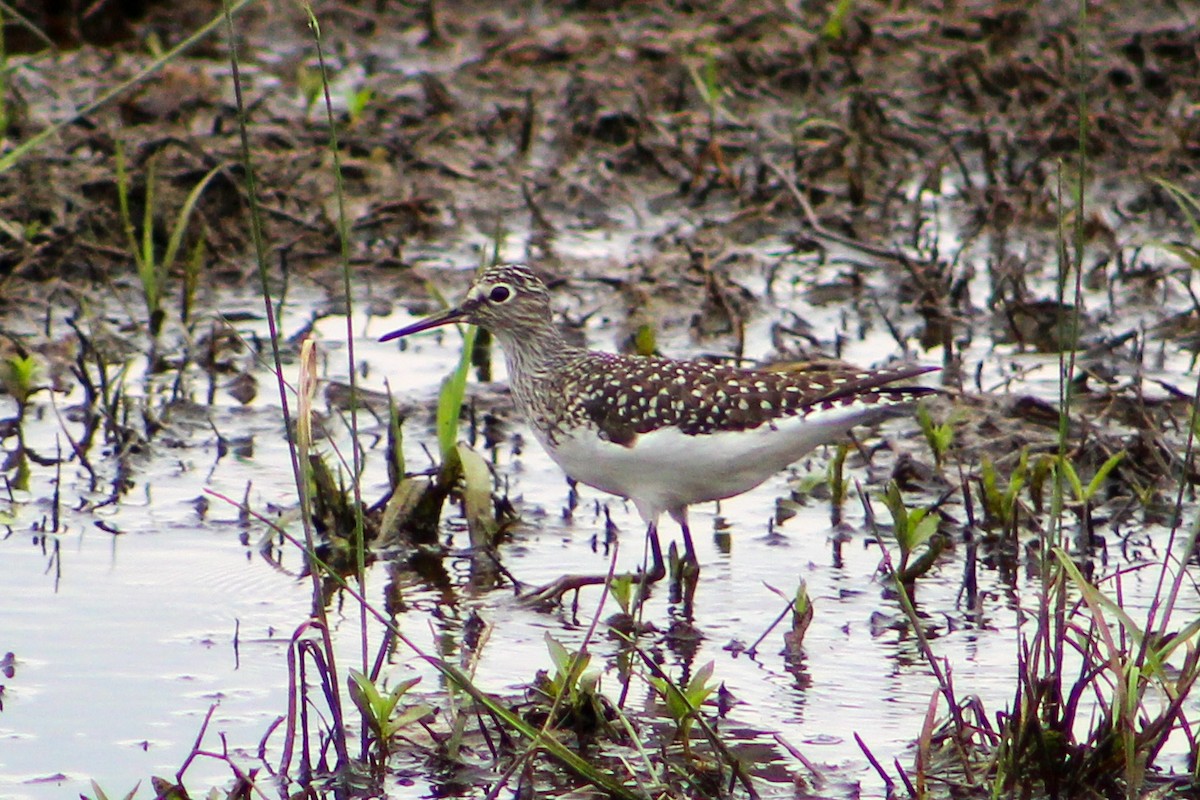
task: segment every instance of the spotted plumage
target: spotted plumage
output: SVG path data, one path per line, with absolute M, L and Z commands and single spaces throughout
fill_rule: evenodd
M 553 321 L 549 291 L 535 273 L 524 265 L 503 264 L 485 270 L 475 279 L 461 305 L 384 336 L 384 341 L 460 320 L 490 329 L 504 351 L 515 401 L 540 443 L 569 476 L 588 485 L 631 499 L 647 522 L 657 551 L 656 524 L 664 511 L 681 523 L 689 555 L 693 556 L 685 509 L 693 503 L 730 497 L 754 487 L 817 446 L 837 440 L 855 425 L 872 423 L 934 390 L 925 387 L 892 385 L 930 370 L 920 367 L 860 371 L 847 368 L 752 370 L 698 360 L 679 360 L 590 351 L 567 342 Z
M 883 385 L 927 371 L 921 368 L 865 372 L 845 371 L 810 374 L 741 369 L 702 361 L 687 361 L 592 352 L 582 352 L 546 381 L 553 393 L 533 393 L 529 403 L 536 407 L 538 396 L 555 396 L 563 401 L 540 409 L 549 427 L 551 440 L 563 427 L 593 426 L 602 438 L 629 447 L 638 436 L 671 425 L 687 435 L 701 436 L 723 431 L 742 431 L 773 425 L 780 419 L 848 406 L 881 407 L 907 402 L 926 389 L 891 388 Z

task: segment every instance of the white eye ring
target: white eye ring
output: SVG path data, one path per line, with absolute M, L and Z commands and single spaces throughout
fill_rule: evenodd
M 491 289 L 488 295 L 488 299 L 494 303 L 503 303 L 508 301 L 514 294 L 512 288 L 506 284 L 499 284 Z

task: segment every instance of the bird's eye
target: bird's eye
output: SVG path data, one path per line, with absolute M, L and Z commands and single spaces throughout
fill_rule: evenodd
M 500 285 L 493 288 L 489 294 L 490 301 L 497 303 L 502 303 L 508 300 L 513 295 L 511 290 L 508 286 Z

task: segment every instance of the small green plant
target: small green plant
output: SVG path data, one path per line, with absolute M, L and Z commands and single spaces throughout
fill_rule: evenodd
M 1137 624 L 1120 603 L 1087 579 L 1067 552 L 1056 546 L 1048 563 L 1052 577 L 1045 603 L 1055 609 L 1039 625 L 1053 627 L 1051 638 L 1039 631 L 1021 646 L 1025 655 L 1013 711 L 999 716 L 992 776 L 993 796 L 1007 796 L 1036 785 L 1051 796 L 1083 796 L 1084 786 L 1089 796 L 1144 796 L 1148 773 L 1158 752 L 1174 732 L 1191 728 L 1183 709 L 1200 676 L 1200 620 L 1193 619 L 1169 637 L 1156 637 Z M 1063 653 L 1074 650 L 1083 666 L 1065 668 Z M 1081 720 L 1081 714 L 1091 714 L 1091 721 Z
M 389 485 L 395 487 L 405 478 L 406 465 L 403 450 L 403 425 L 404 419 L 400 414 L 389 384 L 385 381 L 388 397 L 388 440 L 386 454 Z
M 374 99 L 374 91 L 368 87 L 361 87 L 357 89 L 349 91 L 347 97 L 347 112 L 349 124 L 352 126 L 358 123 L 361 119 L 372 99 Z
M 156 338 L 161 330 L 165 315 L 162 305 L 166 281 L 177 260 L 189 224 L 201 195 L 223 165 L 216 165 L 194 185 L 186 197 L 168 234 L 166 247 L 160 259 L 155 241 L 154 230 L 158 183 L 157 170 L 158 154 L 150 158 L 147 168 L 143 198 L 143 210 L 140 232 L 134 222 L 131 207 L 131 181 L 127 167 L 124 146 L 118 141 L 115 154 L 119 211 L 130 250 L 134 258 L 148 314 L 150 336 Z M 199 237 L 189 260 L 188 272 L 198 270 L 196 264 L 202 257 L 203 237 Z M 194 274 L 189 280 L 195 283 Z
M 633 588 L 636 580 L 632 574 L 615 575 L 609 583 L 609 594 L 617 603 L 622 613 L 627 616 L 631 614 L 631 605 L 633 597 Z
M 700 66 L 690 65 L 689 70 L 694 85 L 709 111 L 710 133 L 715 133 L 716 124 L 721 110 L 721 102 L 725 94 L 725 90 L 720 83 L 718 62 L 712 49 L 708 49 Z
M 1082 483 L 1077 471 L 1068 459 L 1060 459 L 1059 465 L 1068 481 L 1076 501 L 1082 504 L 1090 503 L 1114 468 L 1118 465 L 1125 455 L 1125 451 L 1120 451 L 1109 457 L 1097 471 L 1086 487 Z
M 300 90 L 304 102 L 306 118 L 310 116 L 317 103 L 323 95 L 325 85 L 323 72 L 309 67 L 302 63 L 297 67 L 295 77 L 296 83 Z
M 853 0 L 838 0 L 833 11 L 821 30 L 821 37 L 827 40 L 834 40 L 841 39 L 844 34 L 845 23 L 852 6 Z
M 110 800 L 110 796 L 97 784 L 95 780 L 91 780 L 91 785 L 93 796 L 93 800 Z M 127 793 L 121 797 L 121 800 L 133 800 L 136 796 L 140 787 L 140 781 Z M 113 796 L 114 800 L 118 796 Z
M 1067 457 L 1063 456 L 1058 459 L 1057 465 L 1062 471 L 1072 492 L 1082 526 L 1081 533 L 1086 534 L 1091 531 L 1091 513 L 1093 500 L 1109 476 L 1125 456 L 1125 451 L 1120 451 L 1108 458 L 1085 487 L 1075 467 Z
M 606 721 L 605 703 L 598 691 L 600 671 L 587 669 L 591 659 L 590 654 L 583 650 L 572 652 L 547 632 L 545 639 L 554 669 L 553 675 L 540 671 L 534 688 L 549 702 L 549 722 L 556 726 L 568 723 L 580 736 L 587 736 Z
M 571 652 L 547 632 L 545 639 L 555 672 L 547 684 L 548 692 L 552 699 L 566 698 L 568 705 L 573 705 L 578 696 L 594 689 L 599 677 L 599 672 L 588 673 L 585 678 L 585 672 L 591 660 L 591 655 L 583 651 Z
M 33 354 L 20 351 L 0 361 L 0 384 L 13 398 L 17 405 L 17 446 L 10 459 L 8 465 L 12 470 L 8 483 L 14 489 L 28 492 L 32 476 L 29 451 L 26 445 L 23 422 L 27 414 L 30 397 L 41 388 L 37 384 L 40 366 Z
M 365 723 L 370 729 L 375 748 L 377 766 L 382 767 L 388 759 L 392 740 L 398 732 L 415 722 L 433 713 L 432 709 L 424 704 L 415 704 L 402 708 L 397 714 L 397 708 L 407 692 L 420 681 L 419 677 L 399 682 L 391 690 L 381 689 L 366 674 L 350 669 L 348 686 L 351 698 L 361 713 Z
M 784 632 L 784 640 L 787 653 L 796 654 L 802 651 L 804 638 L 814 616 L 814 611 L 811 599 L 807 590 L 807 585 L 805 581 L 801 580 L 793 597 L 790 602 L 791 618 L 791 628 Z
M 831 519 L 834 525 L 841 523 L 841 511 L 846 499 L 848 486 L 845 476 L 845 462 L 849 449 L 849 445 L 844 443 L 838 445 L 833 458 L 830 462 L 828 468 L 828 482 L 830 491 Z
M 676 725 L 677 735 L 684 752 L 685 759 L 691 761 L 693 757 L 690 744 L 690 731 L 702 705 L 719 686 L 711 680 L 715 669 L 714 662 L 710 662 L 697 670 L 695 674 L 685 686 L 678 686 L 665 677 L 653 677 L 649 679 L 651 686 L 662 699 L 668 714 Z
M 31 353 L 19 353 L 6 357 L 0 364 L 0 383 L 18 405 L 18 418 L 23 418 L 30 397 L 39 390 L 37 380 L 40 370 L 37 359 Z
M 900 551 L 900 558 L 895 570 L 896 578 L 908 587 L 919 577 L 928 571 L 941 553 L 942 547 L 939 540 L 933 538 L 937 530 L 939 518 L 931 509 L 921 508 L 909 509 L 905 504 L 899 488 L 895 481 L 890 481 L 883 498 L 893 520 L 892 532 Z M 913 556 L 922 546 L 925 550 L 914 561 Z
M 180 320 L 186 326 L 191 322 L 191 314 L 195 301 L 195 296 L 200 284 L 200 276 L 207 251 L 206 238 L 198 237 L 184 264 L 183 285 L 180 297 Z
M 1180 186 L 1167 180 L 1155 178 L 1154 182 L 1169 194 L 1184 217 L 1194 237 L 1200 239 L 1200 200 Z M 1158 246 L 1176 256 L 1193 270 L 1200 269 L 1200 249 L 1194 245 L 1159 241 Z
M 953 441 L 954 433 L 953 423 L 949 420 L 942 423 L 936 423 L 923 403 L 917 406 L 916 414 L 919 425 L 933 455 L 937 469 L 941 470 L 944 464 L 944 459 Z
M 500 526 L 496 518 L 493 500 L 493 485 L 492 474 L 487 462 L 475 449 L 460 441 L 455 448 L 463 479 L 462 498 L 472 548 L 483 549 L 492 547 Z
M 639 355 L 648 356 L 652 356 L 657 354 L 657 343 L 655 327 L 649 323 L 643 323 L 638 326 L 633 335 L 634 352 Z
M 980 485 L 983 505 L 987 523 L 1002 530 L 1008 530 L 1015 522 L 1019 494 L 1029 474 L 1028 451 L 1023 450 L 1006 486 L 1002 487 L 993 462 L 986 455 L 982 457 L 980 467 Z

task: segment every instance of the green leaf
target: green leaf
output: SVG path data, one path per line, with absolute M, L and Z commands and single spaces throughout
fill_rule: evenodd
M 492 475 L 487 463 L 480 454 L 464 442 L 458 442 L 456 449 L 463 476 L 463 498 L 472 547 L 485 547 L 491 544 L 500 526 L 496 521 L 492 499 Z
M 1053 553 L 1090 606 L 1097 610 L 1102 607 L 1110 611 L 1119 619 L 1121 624 L 1139 647 L 1144 637 L 1144 632 L 1121 606 L 1099 590 L 1080 573 L 1078 568 L 1066 551 L 1061 548 L 1055 547 Z M 1097 620 L 1097 624 L 1103 624 L 1103 620 Z
M 1002 520 L 1003 505 L 997 485 L 996 473 L 993 463 L 989 457 L 983 456 L 980 463 L 981 483 L 983 490 L 983 497 L 985 508 L 992 516 Z
M 1099 469 L 1089 483 L 1086 492 L 1086 500 L 1091 500 L 1099 490 L 1108 476 L 1124 457 L 1126 455 L 1125 451 L 1119 451 L 1109 458 Z
M 154 259 L 153 234 L 154 207 L 157 176 L 157 156 L 150 158 L 147 167 L 142 226 L 142 240 L 141 244 L 142 256 L 138 261 L 139 275 L 146 299 L 147 308 L 152 312 L 160 307 L 161 283 Z
M 1065 456 L 1058 459 L 1058 465 L 1071 487 L 1076 500 L 1082 502 L 1086 500 L 1082 483 L 1072 463 Z
M 403 432 L 402 427 L 404 420 L 399 413 L 395 400 L 390 391 L 389 387 L 387 467 L 390 486 L 394 487 L 399 485 L 405 476 L 406 465 L 403 451 Z
M 662 694 L 669 714 L 676 723 L 681 723 L 692 711 L 691 707 L 681 690 L 664 680 L 660 690 Z
M 709 683 L 715 670 L 715 662 L 710 661 L 699 669 L 689 682 L 686 691 L 687 698 L 694 707 L 698 708 L 717 687 L 715 684 L 711 685 Z
M 555 668 L 555 674 L 551 681 L 553 692 L 571 699 L 575 698 L 584 688 L 581 682 L 581 677 L 590 662 L 591 655 L 583 651 L 571 652 L 547 632 L 545 638 L 550 655 Z
M 387 739 L 397 730 L 404 725 L 428 713 L 423 706 L 413 708 L 420 710 L 412 716 L 413 709 L 408 709 L 397 719 L 392 718 L 397 706 L 405 694 L 420 681 L 419 677 L 401 681 L 386 694 L 381 693 L 375 683 L 362 673 L 355 670 L 349 670 L 349 688 L 352 701 L 362 714 L 367 724 L 380 739 Z
M 710 51 L 705 53 L 702 65 L 689 64 L 689 72 L 696 90 L 710 110 L 715 110 L 720 102 L 723 93 L 719 84 L 718 65 L 716 58 L 713 53 Z
M 382 702 L 379 707 L 381 720 L 391 721 L 394 728 L 396 723 L 392 718 L 396 708 L 401 700 L 407 692 L 422 679 L 417 677 L 401 681 L 392 688 L 386 697 L 382 698 Z
M 118 208 L 122 224 L 130 251 L 135 258 L 138 274 L 142 276 L 144 269 L 142 262 L 142 252 L 137 240 L 135 227 L 132 220 L 129 198 L 129 179 L 123 142 L 118 139 L 115 145 L 115 160 L 118 200 Z
M 214 177 L 224 168 L 225 164 L 218 164 L 208 171 L 190 191 L 180 209 L 170 235 L 159 273 L 165 276 L 172 269 L 192 215 L 197 204 L 203 192 Z
M 907 551 L 907 543 L 909 539 L 909 512 L 905 505 L 898 486 L 894 481 L 889 481 L 885 490 L 884 501 L 891 514 L 893 522 L 893 533 L 903 552 Z
M 939 521 L 936 514 L 928 514 L 922 509 L 922 517 L 912 530 L 909 552 L 924 544 L 930 539 L 937 530 Z
M 569 651 L 548 632 L 546 632 L 544 637 L 548 648 L 549 654 L 557 672 L 561 674 L 566 674 L 570 664 L 571 657 Z
M 1010 477 L 1009 484 L 1004 497 L 1004 510 L 1006 519 L 1010 519 L 1020 491 L 1023 487 L 1028 473 L 1028 449 L 1023 449 L 1020 456 L 1017 467 Z
M 444 465 L 452 461 L 456 462 L 457 455 L 456 450 L 460 414 L 465 395 L 465 389 L 471 363 L 471 357 L 477 332 L 475 326 L 467 326 L 463 335 L 463 344 L 459 362 L 454 371 L 442 381 L 437 412 L 437 429 L 440 452 Z
M 944 456 L 953 442 L 954 432 L 954 426 L 948 421 L 941 424 L 935 423 L 927 408 L 924 404 L 918 404 L 916 412 L 919 425 L 934 456 L 936 464 L 940 467 Z
M 610 594 L 616 601 L 623 612 L 629 613 L 632 591 L 634 580 L 633 576 L 629 574 L 615 576 L 609 585 L 609 590 Z
M 812 607 L 811 598 L 807 590 L 807 586 L 805 581 L 801 579 L 796 591 L 793 601 L 793 613 L 798 614 L 802 614 Z
M 656 338 L 656 332 L 654 326 L 647 323 L 640 324 L 634 334 L 634 347 L 635 351 L 638 355 L 651 356 L 655 354 L 657 349 Z
M 1161 178 L 1153 178 L 1154 182 L 1170 194 L 1181 212 L 1185 217 L 1194 235 L 1200 236 L 1200 225 L 1197 221 L 1196 212 L 1200 212 L 1200 199 L 1188 192 L 1179 185 Z
M 382 702 L 382 698 L 376 686 L 365 674 L 353 669 L 349 671 L 350 682 L 349 689 L 352 700 L 362 713 L 373 720 L 378 720 L 377 710 Z
M 1172 655 L 1175 649 L 1184 644 L 1192 645 L 1191 641 L 1200 631 L 1200 618 L 1192 620 L 1189 624 L 1169 639 L 1165 645 L 1150 651 L 1154 656 L 1157 663 L 1164 663 Z
M 37 391 L 36 380 L 39 370 L 38 360 L 31 354 L 22 355 L 14 354 L 5 359 L 0 366 L 0 382 L 17 403 L 22 406 L 26 404 L 30 396 Z
M 690 725 L 690 719 L 708 697 L 717 689 L 718 685 L 710 683 L 715 667 L 714 662 L 710 662 L 699 668 L 685 688 L 678 687 L 665 678 L 651 678 L 650 683 L 657 693 L 662 697 L 668 713 L 685 735 Z
M 417 721 L 434 713 L 434 709 L 430 706 L 425 704 L 418 704 L 406 708 L 391 720 L 389 727 L 393 733 L 406 727 Z

